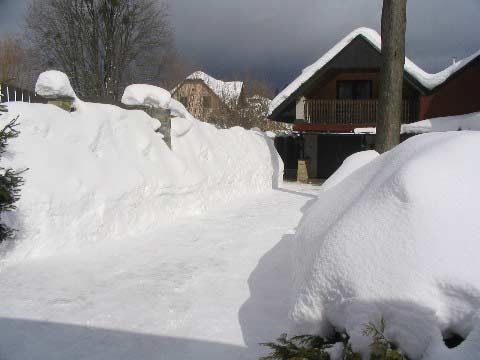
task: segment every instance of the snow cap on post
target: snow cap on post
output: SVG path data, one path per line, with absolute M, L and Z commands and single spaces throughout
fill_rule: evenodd
M 77 97 L 70 83 L 68 76 L 64 73 L 59 71 L 54 70 L 50 70 L 40 74 L 35 87 L 35 92 L 41 96 L 51 99 L 69 98 L 76 99 Z
M 129 106 L 145 106 L 165 109 L 169 109 L 171 98 L 171 94 L 166 90 L 162 88 L 151 85 L 143 84 L 134 84 L 127 87 L 124 92 L 122 99 L 122 103 Z

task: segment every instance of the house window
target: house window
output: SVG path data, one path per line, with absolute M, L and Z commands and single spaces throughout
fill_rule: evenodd
M 180 97 L 180 101 L 186 108 L 188 105 L 188 97 Z
M 203 96 L 203 106 L 205 109 L 210 108 L 211 108 L 212 104 L 211 103 L 211 97 L 209 96 Z
M 372 81 L 368 80 L 348 80 L 346 81 L 337 81 L 337 99 L 344 100 L 350 100 L 352 99 L 357 100 L 372 99 Z

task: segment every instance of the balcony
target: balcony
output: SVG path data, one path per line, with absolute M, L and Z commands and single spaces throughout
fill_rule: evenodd
M 312 100 L 305 100 L 305 104 L 304 111 L 305 119 L 309 124 L 334 125 L 352 125 L 375 126 L 378 118 L 378 100 L 333 100 L 316 99 Z M 419 105 L 418 100 L 405 100 L 403 103 L 402 123 L 411 123 L 419 120 Z

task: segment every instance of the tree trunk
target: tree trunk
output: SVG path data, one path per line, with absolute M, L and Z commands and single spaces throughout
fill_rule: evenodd
M 407 0 L 383 0 L 382 21 L 382 58 L 381 79 L 379 101 L 379 109 L 377 123 L 376 150 L 380 153 L 386 152 L 399 144 L 402 115 L 402 99 L 405 58 L 406 9 L 407 4 Z

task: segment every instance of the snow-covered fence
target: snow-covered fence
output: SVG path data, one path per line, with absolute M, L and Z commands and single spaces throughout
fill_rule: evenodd
M 40 103 L 46 103 L 47 101 L 46 99 L 40 96 L 33 92 L 23 89 L 9 85 L 3 84 L 0 83 L 0 103 L 7 102 L 17 102 Z

